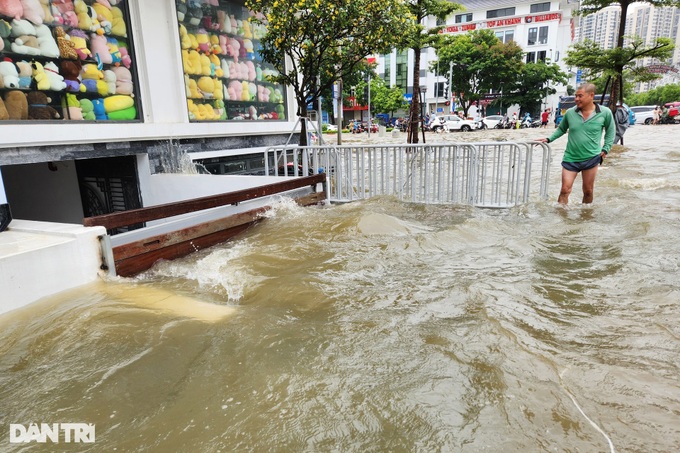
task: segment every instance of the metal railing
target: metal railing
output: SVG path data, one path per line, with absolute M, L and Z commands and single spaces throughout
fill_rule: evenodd
M 390 195 L 405 201 L 440 204 L 465 204 L 487 207 L 508 207 L 528 202 L 531 197 L 547 199 L 551 152 L 547 144 L 536 142 L 482 142 L 474 143 L 357 146 L 271 147 L 267 149 L 265 162 L 276 162 L 275 168 L 267 168 L 265 173 L 286 176 L 301 176 L 323 171 L 327 173 L 327 186 L 328 200 L 332 202 L 347 202 L 382 195 Z

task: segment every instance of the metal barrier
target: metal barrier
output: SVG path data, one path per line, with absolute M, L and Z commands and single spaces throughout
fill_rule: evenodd
M 474 143 L 357 146 L 269 147 L 265 161 L 268 165 L 272 154 L 277 168 L 266 168 L 266 173 L 287 176 L 302 176 L 325 170 L 327 174 L 327 199 L 332 202 L 347 202 L 382 195 L 390 195 L 402 200 L 420 203 L 463 204 L 485 207 L 509 207 L 528 202 L 532 196 L 543 199 L 547 198 L 551 151 L 547 144 L 536 142 L 482 142 Z

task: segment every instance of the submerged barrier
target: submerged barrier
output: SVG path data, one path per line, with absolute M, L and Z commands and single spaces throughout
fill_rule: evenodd
M 473 143 L 355 146 L 269 147 L 265 163 L 276 162 L 275 168 L 266 167 L 266 173 L 284 176 L 300 176 L 322 171 L 327 173 L 328 200 L 332 202 L 347 202 L 382 195 L 391 195 L 401 200 L 419 203 L 452 204 L 466 204 L 483 207 L 509 207 L 528 202 L 531 197 L 547 199 L 551 152 L 547 144 L 536 142 L 481 142 Z

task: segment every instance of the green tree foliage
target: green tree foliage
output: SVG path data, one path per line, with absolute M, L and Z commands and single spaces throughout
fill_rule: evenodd
M 507 103 L 520 105 L 522 112 L 528 112 L 534 115 L 542 111 L 541 104 L 544 98 L 557 92 L 553 85 L 558 84 L 566 84 L 568 80 L 567 74 L 563 72 L 557 64 L 547 64 L 544 62 L 530 63 L 522 65 L 514 84 L 509 87 L 509 91 L 504 89 L 504 101 Z
M 621 9 L 617 31 L 617 43 L 615 48 L 610 50 L 603 50 L 599 46 L 585 43 L 580 43 L 574 46 L 573 57 L 570 51 L 565 61 L 570 65 L 593 70 L 593 77 L 597 77 L 603 74 L 612 79 L 611 88 L 611 99 L 623 102 L 623 91 L 624 69 L 630 69 L 633 75 L 642 80 L 646 77 L 651 77 L 650 73 L 642 68 L 632 68 L 632 61 L 644 57 L 651 57 L 663 60 L 669 57 L 672 50 L 672 43 L 668 40 L 659 40 L 646 47 L 640 38 L 634 38 L 631 47 L 624 46 L 625 29 L 628 7 L 634 3 L 645 3 L 658 7 L 669 6 L 680 7 L 680 0 L 581 0 L 578 13 L 584 15 L 593 14 L 611 5 L 619 5 Z M 614 110 L 616 102 L 612 102 L 610 107 Z
M 371 108 L 372 112 L 381 113 L 389 113 L 391 118 L 394 114 L 394 113 L 400 110 L 404 110 L 408 108 L 409 104 L 404 98 L 404 91 L 397 86 L 390 88 L 381 78 L 371 79 Z
M 487 93 L 492 89 L 497 89 L 502 86 L 507 87 L 514 87 L 523 64 L 523 51 L 515 42 L 502 43 L 491 30 L 480 30 L 445 38 L 437 48 L 438 64 L 440 71 L 445 67 L 445 76 L 451 80 L 451 91 L 455 93 L 466 117 L 469 108 L 474 102 L 480 99 L 483 93 Z M 452 74 L 448 73 L 450 68 L 454 69 Z
M 627 103 L 632 106 L 641 105 L 663 105 L 666 103 L 680 101 L 680 84 L 670 84 L 655 88 L 646 92 L 629 95 L 626 99 Z
M 462 8 L 458 4 L 445 0 L 406 0 L 406 5 L 409 10 L 410 27 L 399 38 L 394 40 L 394 46 L 401 50 L 410 48 L 414 53 L 413 84 L 413 95 L 409 117 L 409 124 L 408 143 L 418 143 L 418 130 L 417 125 L 421 115 L 420 96 L 420 72 L 421 50 L 431 47 L 435 47 L 442 38 L 439 32 L 443 27 L 427 28 L 424 22 L 427 17 L 431 16 L 443 21 L 453 12 Z
M 277 69 L 279 76 L 270 77 L 270 81 L 291 87 L 298 105 L 298 116 L 307 117 L 307 102 L 316 103 L 321 94 L 329 90 L 334 81 L 352 74 L 367 55 L 389 51 L 412 24 L 410 13 L 404 0 L 336 0 L 332 1 L 306 0 L 246 0 L 246 7 L 259 13 L 250 20 L 267 24 L 267 32 L 260 42 L 259 54 Z M 306 127 L 303 121 L 299 144 L 307 145 Z M 321 83 L 316 83 L 319 76 Z

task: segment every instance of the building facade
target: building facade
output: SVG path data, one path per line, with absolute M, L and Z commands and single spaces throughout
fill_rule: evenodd
M 438 24 L 435 18 L 431 17 L 426 18 L 428 27 L 443 26 L 443 34 L 458 34 L 481 29 L 492 29 L 498 38 L 505 42 L 514 41 L 525 50 L 525 62 L 549 61 L 559 64 L 572 78 L 570 84 L 575 84 L 575 70 L 564 65 L 563 59 L 575 36 L 575 19 L 572 14 L 577 4 L 565 0 L 542 2 L 537 1 L 473 0 L 458 1 L 465 9 L 452 13 L 443 24 Z M 420 74 L 420 85 L 425 88 L 425 103 L 428 112 L 448 113 L 456 106 L 444 97 L 443 85 L 446 80 L 445 76 L 430 71 L 431 66 L 437 62 L 435 49 L 424 49 L 421 57 Z M 412 72 L 414 59 L 412 51 L 402 52 L 394 50 L 391 54 L 382 56 L 379 60 L 378 72 L 392 86 L 399 86 L 409 93 L 413 92 Z M 555 108 L 560 96 L 566 94 L 566 86 L 556 86 L 557 93 L 546 98 L 544 105 L 549 108 Z M 443 68 L 438 72 L 445 73 L 448 68 Z

